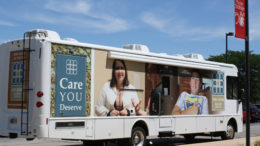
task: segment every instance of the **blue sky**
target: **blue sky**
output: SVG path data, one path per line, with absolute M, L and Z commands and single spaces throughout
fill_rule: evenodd
M 58 32 L 61 38 L 73 38 L 81 42 L 91 43 L 116 47 L 121 47 L 126 44 L 143 44 L 148 46 L 151 52 L 173 54 L 185 54 L 196 53 L 201 54 L 206 58 L 212 55 L 218 55 L 225 52 L 225 32 L 235 32 L 234 21 L 234 0 L 139 0 L 0 0 L 0 44 L 9 40 L 22 38 L 25 31 L 33 29 L 48 29 Z M 260 0 L 249 0 L 250 48 L 255 54 L 260 54 Z M 233 37 L 229 37 L 229 49 L 239 51 L 245 49 L 244 40 Z

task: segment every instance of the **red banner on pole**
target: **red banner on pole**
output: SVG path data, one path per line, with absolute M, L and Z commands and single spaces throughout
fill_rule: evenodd
M 243 39 L 246 39 L 246 19 L 245 4 L 245 0 L 235 0 L 235 37 Z

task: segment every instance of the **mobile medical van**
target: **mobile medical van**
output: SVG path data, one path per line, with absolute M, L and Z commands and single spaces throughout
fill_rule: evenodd
M 0 47 L 0 78 L 1 82 L 0 95 L 0 135 L 12 137 L 73 139 L 82 140 L 85 145 L 94 143 L 98 141 L 106 141 L 116 139 L 129 139 L 132 145 L 145 145 L 146 137 L 183 135 L 187 138 L 193 138 L 197 135 L 206 134 L 213 136 L 220 136 L 224 139 L 230 139 L 234 137 L 235 132 L 242 132 L 242 105 L 240 98 L 237 78 L 239 70 L 232 64 L 219 63 L 205 60 L 200 54 L 172 55 L 153 53 L 145 45 L 132 44 L 119 48 L 79 42 L 73 39 L 61 39 L 57 32 L 37 29 L 25 32 L 23 39 L 14 40 L 3 43 Z M 116 86 L 120 77 L 127 80 L 119 90 Z M 112 84 L 114 80 L 116 85 Z

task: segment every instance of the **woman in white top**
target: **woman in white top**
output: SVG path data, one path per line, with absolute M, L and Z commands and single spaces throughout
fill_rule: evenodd
M 112 68 L 112 78 L 110 82 L 105 83 L 99 95 L 99 98 L 95 107 L 96 109 L 96 114 L 99 116 L 129 116 L 129 115 L 134 113 L 138 115 L 145 115 L 145 113 L 140 110 L 140 107 L 141 103 L 139 100 L 138 96 L 134 87 L 129 83 L 127 73 L 127 69 L 125 64 L 123 60 L 114 60 Z

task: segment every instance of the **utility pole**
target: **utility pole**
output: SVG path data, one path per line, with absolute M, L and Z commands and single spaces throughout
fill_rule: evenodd
M 249 106 L 250 100 L 250 74 L 249 70 L 250 66 L 249 59 L 249 28 L 248 7 L 248 0 L 245 0 L 245 10 L 246 26 L 246 31 L 245 48 L 245 55 L 246 63 L 245 67 L 246 71 L 246 96 L 247 94 L 246 101 L 246 146 L 250 146 L 250 115 L 250 110 Z

